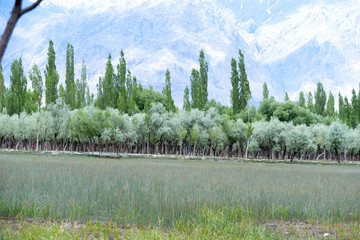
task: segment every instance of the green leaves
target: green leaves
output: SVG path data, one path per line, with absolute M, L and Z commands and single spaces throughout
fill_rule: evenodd
M 326 99 L 327 99 L 326 94 L 323 88 L 323 86 L 321 82 L 318 82 L 317 86 L 317 90 L 315 96 L 315 112 L 319 115 L 323 115 L 325 111 Z
M 249 83 L 246 72 L 244 60 L 244 56 L 239 48 L 239 57 L 238 64 L 234 58 L 232 58 L 231 63 L 231 70 L 232 68 L 231 76 L 231 80 L 232 88 L 230 92 L 231 102 L 232 104 L 233 114 L 239 114 L 242 110 L 246 108 L 251 97 L 251 93 Z M 263 94 L 267 94 L 268 97 L 268 93 L 267 87 L 265 82 L 264 87 Z
M 36 101 L 39 107 L 40 107 L 42 102 L 43 88 L 43 82 L 40 70 L 36 64 L 34 64 L 29 74 L 29 77 L 32 82 L 33 94 L 34 98 Z
M 208 98 L 208 64 L 205 58 L 205 55 L 203 50 L 201 50 L 199 56 L 199 61 L 200 69 L 199 71 L 193 68 L 191 74 L 190 78 L 191 88 L 191 107 L 194 108 L 201 110 L 204 108 L 207 102 Z M 184 98 L 185 100 L 185 95 Z
M 55 60 L 56 56 L 55 57 L 55 52 L 52 40 L 49 40 L 48 54 L 48 64 L 46 65 L 45 76 L 45 83 L 46 91 L 45 89 L 46 101 L 46 105 L 48 105 L 55 102 L 58 96 L 58 92 L 57 87 L 59 80 L 59 76 L 56 70 Z
M 21 58 L 19 60 L 17 59 L 14 60 L 11 66 L 10 86 L 9 91 L 10 89 L 10 94 L 9 98 L 7 102 L 7 106 L 8 112 L 10 115 L 15 114 L 19 114 L 25 109 L 25 105 L 27 89 L 27 80 L 24 74 Z

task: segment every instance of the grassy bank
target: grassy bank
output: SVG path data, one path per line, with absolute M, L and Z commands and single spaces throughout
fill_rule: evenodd
M 337 224 L 349 224 L 356 227 L 360 219 L 360 206 L 357 202 L 360 198 L 360 166 L 285 164 L 248 163 L 187 160 L 145 159 L 105 159 L 87 156 L 16 153 L 0 153 L 0 216 L 21 219 L 46 219 L 57 222 L 63 220 L 86 223 L 95 222 L 106 224 L 110 221 L 120 226 L 129 226 L 138 233 L 150 234 L 161 229 L 169 229 L 165 233 L 193 234 L 204 231 L 210 227 L 220 228 L 220 233 L 233 232 L 237 234 L 245 229 L 249 229 L 260 236 L 274 238 L 279 235 L 272 235 L 275 229 L 266 230 L 264 224 L 271 222 L 290 222 L 289 226 L 297 222 L 305 222 L 306 224 L 321 223 L 324 229 Z M 222 225 L 229 226 L 231 230 L 221 230 Z

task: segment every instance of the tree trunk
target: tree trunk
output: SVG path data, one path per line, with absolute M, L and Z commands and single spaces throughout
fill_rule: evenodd
M 230 143 L 229 142 L 229 146 L 228 149 L 229 147 L 228 152 L 228 157 L 231 158 L 232 156 L 232 145 L 234 144 Z
M 38 111 L 37 126 L 37 140 L 36 147 L 36 151 L 38 151 L 39 137 L 39 103 L 38 106 Z
M 291 161 L 292 163 L 295 156 L 297 153 L 295 152 L 293 152 L 291 156 Z
M 250 140 L 248 140 L 247 143 L 245 154 L 245 158 L 247 161 L 248 157 L 248 147 L 249 149 Z
M 340 163 L 340 156 L 338 152 L 337 148 L 335 148 L 335 153 L 337 160 L 338 163 Z

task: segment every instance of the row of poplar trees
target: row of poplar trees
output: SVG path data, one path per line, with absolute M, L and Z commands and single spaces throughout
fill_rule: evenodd
M 32 84 L 32 90 L 27 87 L 27 79 L 24 73 L 21 58 L 13 61 L 11 68 L 10 87 L 6 89 L 2 72 L 2 68 L 0 65 L 0 111 L 6 108 L 9 115 L 18 114 L 24 111 L 28 113 L 38 111 L 42 104 L 43 92 L 45 92 L 45 100 L 46 106 L 56 102 L 56 99 L 61 98 L 72 109 L 78 109 L 94 103 L 97 108 L 104 109 L 109 107 L 119 109 L 120 112 L 132 114 L 149 108 L 154 101 L 153 96 L 141 102 L 141 96 L 143 95 L 144 89 L 135 76 L 132 76 L 131 71 L 127 68 L 124 53 L 121 49 L 119 62 L 116 67 L 116 73 L 111 61 L 111 54 L 109 54 L 104 77 L 100 77 L 97 86 L 97 97 L 94 102 L 94 95 L 90 93 L 87 81 L 87 71 L 85 62 L 83 59 L 80 79 L 75 80 L 74 46 L 68 43 L 66 53 L 66 59 L 65 88 L 61 83 L 59 86 L 59 75 L 57 71 L 55 62 L 56 58 L 53 41 L 49 41 L 47 64 L 44 72 L 45 82 L 44 87 L 42 74 L 37 65 L 34 64 L 29 74 L 29 78 Z M 191 109 L 196 109 L 202 110 L 208 102 L 208 74 L 209 68 L 203 49 L 199 54 L 199 69 L 192 69 L 190 77 L 190 90 L 187 85 L 184 91 L 184 103 L 183 108 L 188 111 Z M 231 76 L 231 81 L 232 87 L 231 94 L 231 98 L 233 113 L 237 114 L 246 107 L 251 97 L 251 93 L 244 63 L 244 56 L 240 49 L 238 62 L 233 58 L 231 62 L 232 71 Z M 169 111 L 176 111 L 176 107 L 171 93 L 171 78 L 169 69 L 166 70 L 165 77 L 165 85 L 162 91 L 161 101 L 157 98 Z M 150 87 L 150 91 L 147 95 L 154 95 L 159 94 Z
M 184 93 L 183 104 L 183 108 L 188 111 L 193 108 L 194 109 L 196 108 L 202 111 L 208 102 L 208 64 L 205 58 L 204 50 L 201 50 L 199 56 L 199 63 L 200 69 L 198 70 L 193 68 L 191 72 L 190 81 L 190 93 L 188 85 L 185 88 Z M 236 59 L 232 58 L 231 63 L 232 72 L 231 73 L 231 82 L 232 88 L 230 94 L 233 114 L 235 115 L 239 113 L 247 107 L 250 99 L 251 99 L 251 92 L 249 83 L 246 72 L 244 58 L 244 56 L 240 49 L 239 52 L 239 57 L 237 62 Z
M 46 105 L 54 103 L 60 96 L 71 109 L 80 108 L 93 103 L 93 96 L 90 92 L 87 82 L 86 65 L 84 59 L 82 63 L 81 78 L 75 81 L 74 66 L 74 47 L 70 44 L 67 45 L 66 58 L 66 66 L 65 89 L 61 83 L 58 90 L 59 76 L 57 71 L 55 61 L 56 57 L 52 39 L 50 40 L 47 54 L 48 56 L 46 68 L 44 72 L 45 81 L 45 85 L 44 87 L 43 76 L 39 68 L 36 64 L 33 65 L 29 73 L 29 78 L 31 81 L 32 89 L 27 87 L 28 83 L 23 67 L 21 58 L 14 60 L 11 65 L 11 69 L 10 84 L 9 89 L 5 87 L 3 74 L 2 73 L 2 67 L 0 64 L 0 111 L 6 108 L 8 115 L 19 114 L 24 111 L 29 113 L 38 111 L 42 104 L 43 94 L 45 91 L 45 101 Z
M 322 83 L 318 81 L 316 91 L 314 92 L 309 91 L 306 97 L 303 91 L 300 92 L 297 104 L 301 107 L 308 110 L 312 113 L 316 114 L 322 117 L 327 117 L 333 119 L 339 119 L 350 127 L 352 128 L 356 128 L 360 122 L 360 85 L 359 88 L 358 94 L 355 89 L 352 89 L 352 96 L 350 102 L 347 96 L 343 97 L 339 91 L 338 96 L 338 111 L 335 110 L 335 101 L 334 96 L 330 90 L 328 97 Z M 263 86 L 263 102 L 269 100 L 269 92 L 266 81 Z M 285 93 L 285 103 L 291 101 L 287 93 Z
M 121 50 L 119 62 L 116 67 L 116 74 L 112 62 L 111 54 L 108 55 L 108 59 L 106 64 L 105 77 L 99 77 L 99 81 L 97 85 L 97 98 L 94 105 L 100 109 L 113 108 L 117 109 L 122 113 L 127 113 L 131 115 L 144 110 L 149 110 L 152 102 L 160 102 L 165 106 L 168 111 L 177 111 L 171 93 L 171 78 L 169 69 L 168 68 L 165 74 L 165 86 L 163 87 L 162 94 L 153 90 L 151 85 L 149 89 L 144 89 L 142 85 L 137 82 L 137 78 L 132 75 L 131 71 L 127 69 L 125 57 L 123 50 Z

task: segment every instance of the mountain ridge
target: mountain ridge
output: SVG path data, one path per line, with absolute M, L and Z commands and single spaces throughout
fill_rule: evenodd
M 237 1 L 225 0 L 209 1 L 205 0 L 185 1 L 144 0 L 130 1 L 103 1 L 103 6 L 96 2 L 81 0 L 74 5 L 67 1 L 49 0 L 38 9 L 24 16 L 16 27 L 3 61 L 5 80 L 9 81 L 11 63 L 14 58 L 22 56 L 26 74 L 34 62 L 43 70 L 46 64 L 48 40 L 53 39 L 57 58 L 56 62 L 60 77 L 60 82 L 64 82 L 66 43 L 72 43 L 75 49 L 76 77 L 80 76 L 81 60 L 85 59 L 89 71 L 90 89 L 96 93 L 96 85 L 99 76 L 104 75 L 107 56 L 111 52 L 114 66 L 119 62 L 120 49 L 124 49 L 128 67 L 144 86 L 152 85 L 159 91 L 164 84 L 166 68 L 171 71 L 173 93 L 176 105 L 182 105 L 183 90 L 189 83 L 191 68 L 198 67 L 197 59 L 200 49 L 204 49 L 209 65 L 209 98 L 213 98 L 225 104 L 230 104 L 230 62 L 232 57 L 237 58 L 238 48 L 243 51 L 253 97 L 252 104 L 258 104 L 262 97 L 262 84 L 266 80 L 271 94 L 282 101 L 286 90 L 292 99 L 296 101 L 299 91 L 314 91 L 317 81 L 323 82 L 325 89 L 334 93 L 341 91 L 349 95 L 353 87 L 357 88 L 360 75 L 360 49 L 358 45 L 360 41 L 360 32 L 357 28 L 360 24 L 360 1 L 351 0 L 342 2 L 309 0 L 301 1 Z M 5 5 L 0 12 L 0 27 L 6 16 Z

